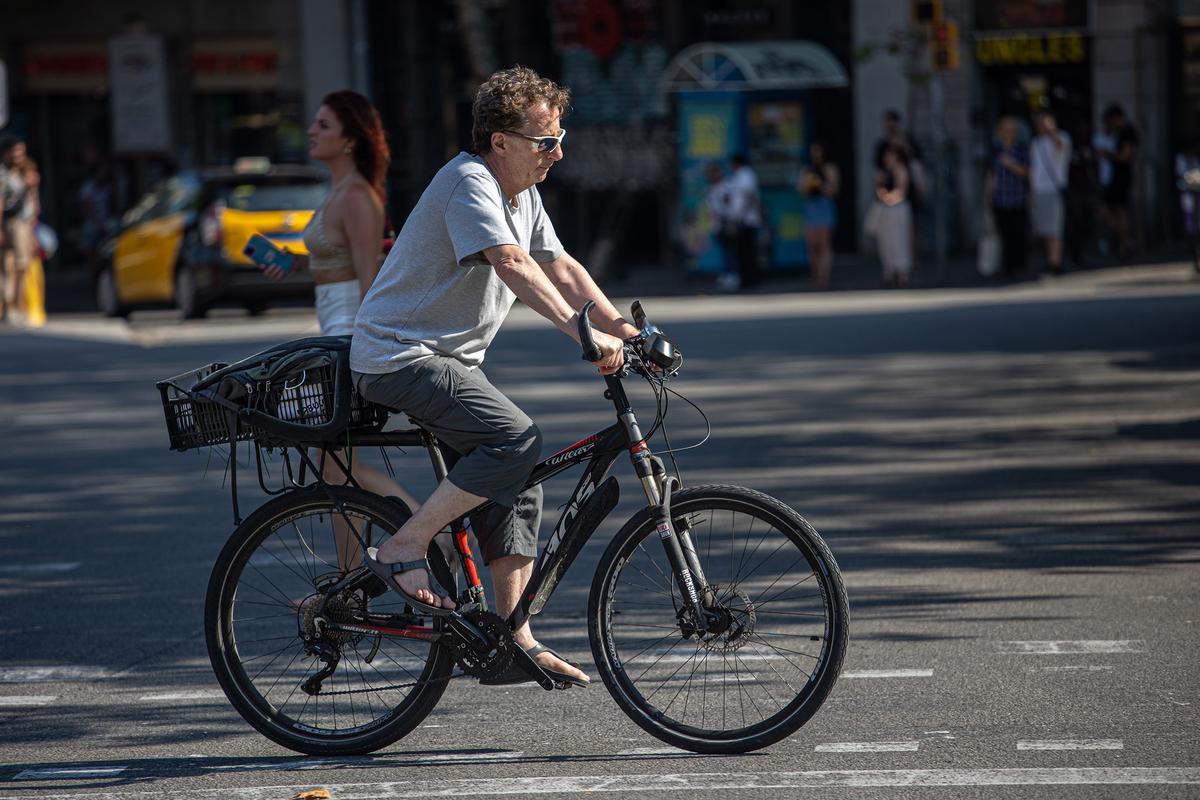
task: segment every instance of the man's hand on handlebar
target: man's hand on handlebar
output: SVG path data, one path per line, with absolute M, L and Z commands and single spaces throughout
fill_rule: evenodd
M 595 362 L 601 374 L 609 375 L 620 371 L 624 363 L 624 343 L 622 339 L 616 337 L 598 330 L 592 330 L 592 337 L 601 354 L 601 358 Z

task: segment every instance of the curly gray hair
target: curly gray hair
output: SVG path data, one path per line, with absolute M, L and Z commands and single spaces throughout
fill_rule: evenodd
M 496 132 L 519 129 L 529 122 L 527 112 L 531 106 L 543 103 L 562 114 L 566 112 L 570 98 L 570 90 L 542 77 L 528 67 L 517 66 L 495 72 L 478 88 L 472 107 L 473 122 L 472 141 L 474 152 L 481 154 L 491 151 L 491 135 Z

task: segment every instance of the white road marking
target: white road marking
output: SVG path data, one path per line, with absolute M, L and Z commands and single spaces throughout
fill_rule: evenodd
M 624 662 L 628 665 L 675 664 L 684 663 L 689 663 L 693 661 L 702 662 L 706 653 L 709 655 L 709 663 L 720 663 L 720 654 L 697 650 L 690 653 L 652 652 L 641 654 L 631 661 Z M 786 660 L 785 656 L 774 654 L 760 654 L 744 651 L 738 651 L 737 659 L 746 662 L 753 661 Z
M 1115 668 L 1110 665 L 1071 665 L 1067 666 L 1031 667 L 1027 671 L 1032 672 L 1071 672 L 1075 671 L 1084 672 L 1090 672 L 1111 671 Z
M 689 757 L 698 755 L 692 752 L 673 747 L 643 747 L 619 751 L 616 755 L 623 756 L 647 756 L 664 755 L 685 756 Z
M 27 573 L 59 573 L 72 571 L 80 567 L 80 562 L 48 562 L 44 563 L 9 565 L 0 565 L 0 574 Z
M 897 787 L 1079 785 L 1200 785 L 1200 768 L 1153 768 L 1121 767 L 1109 768 L 872 770 L 744 773 L 699 773 L 522 777 L 339 784 L 322 784 L 339 800 L 401 800 L 405 798 L 551 794 L 624 793 L 639 797 L 651 792 L 846 787 Z M 280 800 L 312 785 L 291 785 L 189 790 L 186 795 L 193 800 Z M 121 792 L 122 800 L 176 800 L 178 790 L 159 792 Z M 42 800 L 96 800 L 96 793 L 45 795 Z
M 1024 750 L 1054 751 L 1061 750 L 1123 750 L 1123 742 L 1119 739 L 1066 739 L 1062 740 L 1021 740 L 1017 742 L 1016 750 Z
M 232 764 L 200 765 L 202 769 L 225 772 L 278 771 L 299 771 L 326 770 L 341 767 L 354 767 L 361 766 L 361 761 L 340 761 L 336 759 L 321 759 L 317 760 L 270 762 L 255 762 Z M 410 767 L 440 764 L 444 765 L 485 764 L 518 760 L 525 758 L 525 752 L 498 751 L 490 753 L 449 753 L 422 755 L 411 758 L 406 758 L 401 766 Z
M 141 695 L 138 700 L 147 702 L 158 701 L 178 701 L 201 700 L 224 700 L 225 696 L 223 692 L 219 690 L 196 690 L 192 691 L 188 691 Z
M 0 668 L 0 683 L 66 682 L 98 680 L 112 676 L 110 671 L 102 668 L 89 666 L 9 666 Z
M 872 679 L 895 678 L 927 678 L 933 676 L 933 669 L 903 669 L 881 670 L 846 670 L 839 677 L 851 679 L 866 678 Z
M 1056 641 L 1002 641 L 996 643 L 1000 653 L 1021 654 L 1082 654 L 1144 653 L 1146 649 L 1145 640 L 1058 640 Z
M 46 705 L 58 698 L 54 695 L 14 695 L 12 696 L 0 696 L 0 707 L 22 707 Z
M 881 742 L 840 742 L 817 744 L 814 752 L 837 753 L 899 752 L 916 752 L 919 748 L 919 741 L 885 741 Z
M 12 780 L 37 780 L 72 779 L 102 777 L 109 777 L 117 775 L 126 770 L 128 766 L 117 766 L 115 767 L 70 767 L 35 769 L 24 770 L 13 777 Z

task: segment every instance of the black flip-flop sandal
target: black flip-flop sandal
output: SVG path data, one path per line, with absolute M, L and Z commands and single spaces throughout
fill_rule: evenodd
M 494 678 L 483 678 L 478 682 L 482 685 L 496 686 L 503 685 L 511 685 L 529 682 L 536 680 L 518 664 L 514 662 L 500 675 Z M 574 676 L 539 665 L 538 666 L 554 681 L 583 688 L 589 685 L 591 681 L 582 681 Z M 525 651 L 532 659 L 543 653 L 549 653 L 577 669 L 581 669 L 579 664 L 568 660 L 550 648 L 540 644 Z
M 371 547 L 366 549 L 363 558 L 363 563 L 369 570 L 383 581 L 387 587 L 401 595 L 408 604 L 419 611 L 432 616 L 447 617 L 454 613 L 454 609 L 432 606 L 419 600 L 401 589 L 392 578 L 402 573 L 419 569 L 426 571 L 431 591 L 440 598 L 450 599 L 450 595 L 438 583 L 427 560 L 421 559 L 406 562 L 384 563 L 377 561 L 378 549 Z

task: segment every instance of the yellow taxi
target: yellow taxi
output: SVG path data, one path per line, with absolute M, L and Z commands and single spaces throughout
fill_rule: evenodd
M 252 234 L 261 233 L 277 245 L 298 253 L 306 252 L 300 235 L 326 192 L 325 178 L 322 172 L 300 165 L 273 165 L 261 159 L 242 159 L 232 167 L 185 171 L 170 177 L 145 195 L 123 216 L 119 233 L 109 242 L 95 277 L 96 306 L 108 316 L 124 316 L 138 306 L 173 304 L 188 318 L 202 317 L 213 304 L 230 301 L 242 304 L 252 313 L 261 313 L 273 298 L 312 295 L 311 275 L 299 271 L 278 282 L 265 277 L 242 251 Z

